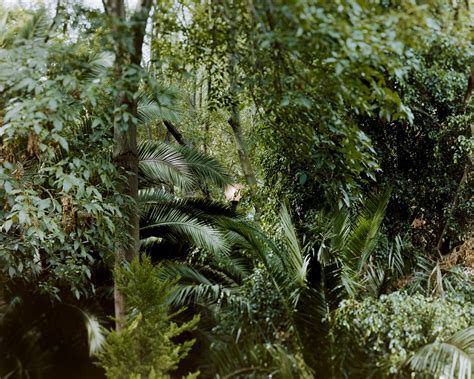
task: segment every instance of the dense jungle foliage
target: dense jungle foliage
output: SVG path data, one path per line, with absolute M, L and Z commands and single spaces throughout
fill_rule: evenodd
M 474 4 L 469 0 L 101 0 L 0 2 L 0 330 L 0 378 L 223 378 L 471 378 L 474 368 L 474 244 L 473 230 L 474 66 Z

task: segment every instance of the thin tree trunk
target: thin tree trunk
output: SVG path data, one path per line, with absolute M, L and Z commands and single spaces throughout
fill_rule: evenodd
M 259 221 L 260 217 L 260 210 L 256 201 L 257 189 L 257 184 L 256 177 L 253 170 L 248 150 L 243 133 L 241 122 L 239 105 L 238 80 L 237 66 L 238 62 L 238 58 L 236 50 L 237 38 L 236 34 L 237 28 L 235 24 L 233 14 L 234 10 L 230 10 L 230 16 L 224 4 L 225 11 L 230 27 L 229 50 L 229 63 L 228 67 L 229 81 L 229 95 L 231 103 L 231 114 L 228 122 L 231 127 L 234 137 L 241 167 L 246 181 L 250 191 L 250 195 L 255 209 L 254 221 Z
M 138 77 L 133 80 L 124 80 L 124 72 L 132 66 L 138 70 L 142 57 L 142 48 L 146 25 L 151 5 L 151 0 L 142 0 L 139 6 L 129 21 L 126 21 L 124 0 L 107 0 L 106 13 L 112 18 L 113 31 L 115 46 L 115 54 L 114 73 L 117 81 L 126 83 L 117 88 L 116 108 L 123 107 L 123 111 L 116 113 L 113 126 L 114 130 L 113 162 L 125 178 L 120 184 L 118 190 L 120 194 L 129 198 L 131 202 L 123 207 L 122 211 L 127 223 L 127 233 L 129 240 L 125 243 L 118 244 L 115 255 L 115 263 L 117 267 L 127 261 L 131 261 L 139 252 L 139 217 L 137 205 L 138 193 L 138 175 L 137 126 L 135 121 L 137 114 L 137 102 L 133 95 L 138 91 L 139 82 Z M 121 331 L 125 319 L 126 311 L 125 297 L 115 285 L 114 292 L 115 315 L 116 321 L 116 329 Z M 127 47 L 127 42 L 124 38 L 124 28 L 127 28 L 133 41 L 133 48 Z
M 238 104 L 233 104 L 231 108 L 231 116 L 228 121 L 228 122 L 232 129 L 235 140 L 241 166 L 246 181 L 250 188 L 251 192 L 251 196 L 255 196 L 256 185 L 257 185 L 255 174 L 254 174 L 249 155 L 246 143 L 244 138 L 240 120 L 240 113 L 238 108 Z

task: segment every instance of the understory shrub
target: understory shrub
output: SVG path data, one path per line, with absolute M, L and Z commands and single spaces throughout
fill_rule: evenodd
M 474 309 L 472 304 L 455 298 L 445 298 L 427 297 L 420 294 L 410 295 L 400 292 L 395 292 L 388 295 L 383 295 L 379 299 L 367 298 L 362 301 L 352 300 L 344 300 L 336 313 L 332 327 L 333 336 L 336 343 L 337 352 L 335 356 L 342 374 L 351 377 L 404 377 L 409 372 L 406 363 L 421 347 L 431 343 L 447 341 L 453 334 L 470 326 L 472 322 Z

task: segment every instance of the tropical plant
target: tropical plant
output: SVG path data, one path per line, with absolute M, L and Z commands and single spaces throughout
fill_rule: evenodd
M 369 268 L 374 268 L 374 253 L 382 237 L 381 228 L 391 191 L 387 190 L 377 196 L 368 197 L 361 205 L 357 213 L 353 216 L 347 207 L 341 207 L 328 216 L 322 216 L 319 222 L 324 226 L 322 230 L 317 230 L 322 234 L 317 251 L 317 259 L 321 266 L 321 282 L 323 289 L 327 286 L 326 282 L 331 283 L 328 288 L 332 292 L 331 296 L 336 302 L 332 307 L 337 305 L 339 300 L 346 297 L 354 297 L 361 292 L 364 284 L 368 280 Z
M 301 291 L 305 288 L 308 265 L 308 257 L 301 249 L 288 212 L 284 206 L 281 211 L 283 240 L 279 247 L 256 226 L 246 221 L 228 218 L 220 220 L 220 224 L 227 233 L 226 237 L 231 243 L 232 251 L 211 254 L 201 263 L 192 264 L 176 263 L 168 263 L 163 267 L 162 274 L 165 278 L 180 277 L 171 299 L 176 305 L 193 303 L 208 307 L 217 326 L 212 330 L 215 340 L 211 352 L 215 365 L 214 369 L 221 375 L 234 375 L 238 377 L 258 377 L 264 373 L 278 375 L 292 375 L 296 377 L 311 377 L 310 371 L 301 358 L 299 337 L 292 321 L 295 314 Z M 235 357 L 231 365 L 223 364 L 225 357 L 224 350 L 235 343 L 239 340 L 238 346 L 255 346 L 251 351 L 244 351 Z M 267 290 L 263 297 L 258 288 Z M 274 307 L 273 316 L 270 316 L 272 306 Z
M 0 376 L 45 377 L 91 376 L 89 351 L 99 339 L 97 319 L 111 327 L 114 304 L 119 332 L 109 332 L 107 349 L 100 355 L 110 377 L 178 377 L 199 369 L 205 377 L 261 378 L 416 377 L 471 377 L 473 349 L 472 308 L 472 158 L 472 24 L 473 10 L 468 1 L 428 1 L 218 0 L 143 0 L 128 8 L 125 0 L 103 0 L 103 11 L 73 2 L 22 9 L 0 5 L 0 200 L 0 351 Z M 227 183 L 246 183 L 238 210 L 219 201 Z M 142 250 L 144 263 L 125 264 Z M 118 264 L 115 293 L 110 267 Z M 201 316 L 199 327 L 189 320 L 198 312 Z M 391 201 L 388 193 L 380 190 L 393 186 Z M 81 367 L 68 373 L 67 365 Z M 190 337 L 198 342 L 191 350 Z
M 225 251 L 229 249 L 222 230 L 216 222 L 219 216 L 230 216 L 234 214 L 229 207 L 214 201 L 185 195 L 205 185 L 211 184 L 222 188 L 230 182 L 230 178 L 218 162 L 202 153 L 188 147 L 148 141 L 139 143 L 139 175 L 140 188 L 138 200 L 141 214 L 140 229 L 143 246 L 149 250 L 164 240 L 187 242 L 191 245 L 213 251 Z
M 347 209 L 340 209 L 321 219 L 319 247 L 306 243 L 302 249 L 286 206 L 280 212 L 281 238 L 276 242 L 268 238 L 259 228 L 244 221 L 226 219 L 223 224 L 233 248 L 231 253 L 210 255 L 206 261 L 192 264 L 174 263 L 167 264 L 163 269 L 165 277 L 181 277 L 172 299 L 177 304 L 197 303 L 212 309 L 218 322 L 214 332 L 218 334 L 220 329 L 231 330 L 239 341 L 263 341 L 276 349 L 285 349 L 300 365 L 291 366 L 301 375 L 310 375 L 310 370 L 301 363 L 305 361 L 316 369 L 316 374 L 323 375 L 329 371 L 331 346 L 336 343 L 331 337 L 329 327 L 331 323 L 333 312 L 344 298 L 354 298 L 366 293 L 365 286 L 377 297 L 381 290 L 381 282 L 374 281 L 373 272 L 377 271 L 387 275 L 402 264 L 400 241 L 383 254 L 379 249 L 381 234 L 380 228 L 390 192 L 386 191 L 380 195 L 367 200 L 361 207 L 357 215 L 352 216 Z M 261 362 L 255 361 L 253 366 L 248 354 L 246 359 L 249 366 L 261 368 Z M 313 353 L 314 346 L 320 346 L 320 354 L 316 358 Z M 215 349 L 232 343 L 227 339 L 225 344 L 215 343 Z M 278 371 L 278 362 L 266 363 Z M 384 266 L 380 263 L 387 258 L 390 262 Z M 318 336 L 313 335 L 317 329 Z

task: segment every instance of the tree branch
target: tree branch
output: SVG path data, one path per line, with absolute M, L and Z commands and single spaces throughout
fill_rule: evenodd
M 188 145 L 186 141 L 184 139 L 182 135 L 176 127 L 171 122 L 167 120 L 163 120 L 163 122 L 168 131 L 175 139 L 179 144 L 183 146 L 187 146 Z

